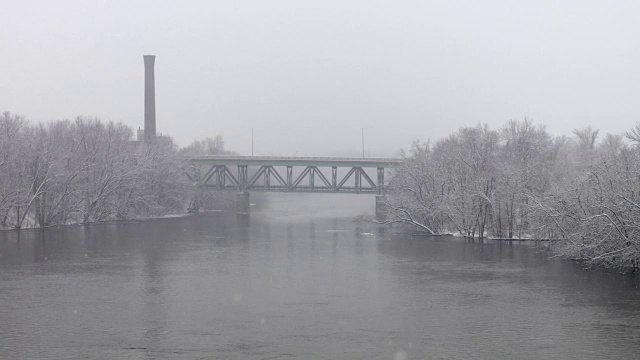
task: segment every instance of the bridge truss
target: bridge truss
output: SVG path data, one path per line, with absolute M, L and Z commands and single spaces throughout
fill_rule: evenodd
M 294 192 L 332 193 L 368 193 L 382 195 L 385 190 L 385 170 L 399 163 L 400 159 L 371 159 L 329 158 L 303 158 L 231 156 L 203 156 L 189 159 L 192 166 L 187 172 L 187 176 L 201 188 L 241 192 L 247 191 Z

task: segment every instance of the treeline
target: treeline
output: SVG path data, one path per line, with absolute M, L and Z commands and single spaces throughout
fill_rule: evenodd
M 471 237 L 550 239 L 551 248 L 559 256 L 584 261 L 588 264 L 637 271 L 640 263 L 640 159 L 640 124 L 623 135 L 599 135 L 598 131 L 588 127 L 575 130 L 571 136 L 551 136 L 543 126 L 525 120 L 509 122 L 499 130 L 494 130 L 485 125 L 462 128 L 449 137 L 432 144 L 414 143 L 405 161 L 397 170 L 391 182 L 387 200 L 390 207 L 388 221 L 406 223 L 432 234 L 456 233 Z
M 120 123 L 104 122 L 94 118 L 79 117 L 74 120 L 60 120 L 42 124 L 31 124 L 19 115 L 5 112 L 0 115 L 0 228 L 19 228 L 142 218 L 199 210 L 214 201 L 218 206 L 227 199 L 222 195 L 215 199 L 212 192 L 198 190 L 184 173 L 190 170 L 184 155 L 196 155 L 225 153 L 222 137 L 195 142 L 185 149 L 179 149 L 170 138 L 162 137 L 147 143 L 133 141 L 133 129 Z

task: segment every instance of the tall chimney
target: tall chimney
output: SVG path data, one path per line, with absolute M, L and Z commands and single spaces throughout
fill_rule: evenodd
M 145 140 L 150 140 L 156 137 L 156 122 L 155 99 L 155 84 L 154 69 L 155 55 L 145 55 L 143 56 L 145 68 L 145 104 L 144 127 Z

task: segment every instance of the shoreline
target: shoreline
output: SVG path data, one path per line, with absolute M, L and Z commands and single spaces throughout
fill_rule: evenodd
M 83 222 L 68 224 L 64 224 L 52 225 L 41 227 L 34 227 L 12 228 L 0 228 L 0 232 L 10 232 L 14 231 L 18 232 L 23 231 L 36 231 L 48 229 L 70 227 L 83 226 L 95 224 L 108 224 L 130 222 L 140 222 L 144 221 L 166 219 L 187 217 L 198 213 L 213 212 L 224 212 L 227 210 L 204 210 L 196 213 L 188 213 L 171 214 L 160 216 L 145 217 L 129 219 L 117 220 L 112 220 L 93 222 Z

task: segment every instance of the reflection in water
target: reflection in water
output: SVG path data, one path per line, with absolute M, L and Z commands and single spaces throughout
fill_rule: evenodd
M 236 221 L 239 227 L 246 228 L 250 226 L 250 214 L 236 214 Z
M 640 349 L 640 294 L 637 277 L 583 270 L 575 264 L 547 259 L 539 249 L 520 243 L 468 240 L 449 237 L 429 238 L 367 223 L 355 223 L 349 218 L 301 218 L 254 213 L 250 222 L 239 221 L 235 214 L 206 213 L 183 218 L 17 232 L 0 232 L 0 358 L 211 358 L 392 359 L 395 354 L 406 354 L 407 359 L 434 358 L 538 359 L 635 358 Z
M 295 253 L 294 244 L 293 226 L 290 222 L 287 225 L 286 231 L 287 249 L 286 253 L 289 267 L 289 272 L 293 272 L 294 268 Z
M 264 229 L 263 233 L 261 237 L 264 241 L 264 247 L 265 253 L 268 257 L 271 253 L 271 243 L 272 237 L 271 232 L 271 228 L 270 224 L 266 223 L 265 225 L 264 223 Z
M 142 322 L 144 330 L 140 348 L 142 350 L 160 348 L 167 340 L 167 316 L 163 267 L 166 263 L 163 258 L 167 253 L 166 242 L 162 241 L 154 241 L 163 237 L 163 234 L 158 231 L 163 227 L 151 227 L 147 235 L 151 241 L 145 241 L 141 242 L 142 277 Z M 147 358 L 152 359 L 156 356 L 151 352 L 146 352 Z
M 310 247 L 309 256 L 313 258 L 315 261 L 316 247 L 316 233 L 315 224 L 316 223 L 313 222 L 309 223 L 309 229 Z M 313 263 L 313 262 L 314 261 L 310 262 Z
M 35 242 L 34 257 L 34 262 L 40 262 L 48 260 L 47 256 L 45 234 L 45 230 L 37 230 L 34 232 L 36 240 Z

